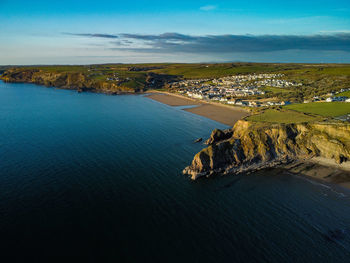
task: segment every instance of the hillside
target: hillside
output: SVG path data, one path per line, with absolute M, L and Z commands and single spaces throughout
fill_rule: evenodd
M 166 82 L 175 78 L 164 74 L 159 74 L 152 72 L 139 71 L 133 67 L 129 67 L 125 66 L 116 68 L 108 66 L 98 65 L 100 66 L 53 66 L 31 67 L 24 67 L 12 68 L 5 70 L 3 74 L 0 78 L 7 82 L 23 82 L 68 89 L 74 89 L 80 91 L 100 92 L 113 94 L 142 92 L 148 89 L 155 89 L 162 88 Z
M 267 73 L 283 74 L 283 80 L 303 83 L 301 87 L 276 88 L 270 87 L 265 87 L 266 95 L 262 97 L 276 97 L 287 100 L 300 101 L 339 90 L 350 87 L 350 65 L 344 64 L 277 64 L 255 63 L 221 63 L 219 64 L 116 64 L 73 66 L 29 66 L 13 67 L 6 70 L 2 78 L 6 81 L 15 82 L 30 82 L 50 86 L 90 90 L 104 92 L 118 92 L 122 91 L 131 92 L 138 92 L 153 89 L 166 88 L 168 83 L 176 80 L 187 79 L 210 79 L 236 75 Z

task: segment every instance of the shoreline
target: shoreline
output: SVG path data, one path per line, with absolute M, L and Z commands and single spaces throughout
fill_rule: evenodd
M 184 109 L 186 111 L 215 121 L 231 127 L 239 120 L 249 115 L 249 111 L 239 108 L 231 106 L 219 104 L 220 103 L 210 102 L 190 98 L 177 94 L 166 92 L 151 91 L 146 93 L 148 98 L 170 106 L 188 106 L 193 105 L 197 107 L 195 107 Z
M 0 81 L 4 83 L 15 84 L 28 84 L 40 86 L 45 88 L 49 88 L 63 90 L 67 90 L 79 93 L 87 93 L 102 94 L 114 96 L 121 95 L 142 95 L 147 94 L 147 92 L 143 92 L 123 91 L 116 91 L 105 89 L 104 91 L 103 89 L 78 87 L 70 86 L 59 86 L 47 85 L 40 83 L 35 82 L 17 81 L 7 81 L 0 77 Z
M 296 176 L 303 177 L 319 183 L 323 183 L 333 185 L 347 189 L 350 189 L 350 162 L 344 162 L 340 165 L 333 160 L 320 157 L 312 157 L 314 158 L 302 159 L 294 161 L 288 164 L 278 165 L 272 169 L 278 170 L 281 169 L 286 172 Z M 188 98 L 178 94 L 174 94 L 166 92 L 159 92 L 155 91 L 149 93 L 148 97 L 159 102 L 172 106 L 178 106 L 195 105 L 196 107 L 185 109 L 184 110 L 200 115 L 213 120 L 218 121 L 217 118 L 210 116 L 209 110 L 211 110 L 209 106 L 215 106 L 220 112 L 221 110 L 231 106 L 223 105 L 217 105 L 217 103 L 210 103 L 196 99 Z M 244 109 L 231 108 L 228 110 L 242 110 Z
M 192 105 L 197 106 L 192 108 L 184 109 L 183 110 L 205 117 L 223 124 L 231 126 L 241 118 L 239 113 L 248 117 L 249 111 L 245 110 L 245 109 L 213 102 L 209 102 L 197 99 L 190 98 L 177 94 L 171 93 L 164 91 L 151 90 L 144 92 L 132 92 L 110 93 L 105 91 L 89 90 L 83 90 L 83 92 L 111 95 L 144 95 L 149 98 L 164 104 L 171 106 L 187 106 Z M 341 164 L 336 163 L 334 160 L 320 157 L 315 157 L 308 159 L 300 159 L 288 164 L 278 165 L 272 169 L 281 169 L 295 176 L 307 178 L 316 182 L 339 186 L 346 189 L 350 189 L 350 162 L 345 162 Z M 32 84 L 48 88 L 74 91 L 79 93 L 79 90 L 65 87 L 47 86 L 35 83 L 21 82 L 11 82 L 15 84 Z M 230 111 L 227 118 L 231 119 L 232 125 L 224 123 L 222 120 L 222 115 L 226 115 L 227 111 Z M 210 113 L 214 108 L 217 112 L 218 116 L 214 116 Z M 1 79 L 0 80 L 7 84 L 7 82 Z
M 325 183 L 342 187 L 350 190 L 350 162 L 338 164 L 333 160 L 320 157 L 314 157 L 309 159 L 304 159 L 298 160 L 289 164 L 284 165 L 276 168 L 281 168 L 289 173 L 297 176 L 301 176 L 321 183 Z

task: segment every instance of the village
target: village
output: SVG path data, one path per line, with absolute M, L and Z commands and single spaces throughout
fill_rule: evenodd
M 208 79 L 186 80 L 170 83 L 169 86 L 181 94 L 191 98 L 217 102 L 232 105 L 251 107 L 266 107 L 280 105 L 288 105 L 292 103 L 285 100 L 276 101 L 276 98 L 272 99 L 257 99 L 257 97 L 266 97 L 264 87 L 285 88 L 299 87 L 303 84 L 280 79 L 285 75 L 281 74 L 251 74 L 249 75 L 237 75 L 214 79 Z M 333 102 L 337 101 L 350 102 L 349 98 L 345 96 L 336 96 L 336 94 L 350 90 L 350 89 L 343 89 L 338 92 L 329 94 L 325 97 L 315 97 L 311 100 L 305 100 L 304 103 L 321 101 L 328 102 Z
M 267 100 L 263 101 L 255 100 L 256 101 L 248 100 L 243 100 L 253 96 L 260 96 L 266 93 L 262 88 L 267 86 L 280 88 L 298 86 L 302 85 L 299 83 L 294 83 L 277 78 L 283 77 L 283 74 L 251 74 L 249 75 L 236 75 L 215 79 L 185 80 L 171 83 L 169 87 L 176 89 L 179 93 L 195 99 L 201 99 L 209 101 L 214 101 L 233 105 L 253 107 L 265 107 L 277 105 L 287 105 L 291 103 L 288 101 L 277 101 L 273 100 L 269 101 Z

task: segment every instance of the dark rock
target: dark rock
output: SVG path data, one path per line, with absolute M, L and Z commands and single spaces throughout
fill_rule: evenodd
M 214 129 L 216 130 L 213 130 L 210 137 L 205 143 L 205 144 L 209 145 L 217 143 L 217 142 L 231 138 L 233 134 L 233 131 L 231 129 L 225 130 L 223 131 L 219 129 Z

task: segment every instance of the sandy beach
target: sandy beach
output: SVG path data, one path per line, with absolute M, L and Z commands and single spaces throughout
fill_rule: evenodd
M 206 102 L 184 97 L 180 95 L 175 94 L 163 93 L 156 93 L 148 95 L 148 98 L 152 99 L 165 104 L 172 106 L 177 106 L 198 105 L 197 107 L 189 108 L 184 110 L 213 120 L 224 124 L 229 126 L 233 126 L 237 121 L 249 115 L 249 112 L 243 109 L 226 105 L 222 105 L 211 103 Z
M 296 175 L 306 176 L 307 177 L 314 180 L 327 183 L 336 184 L 349 189 L 350 187 L 350 163 L 346 163 L 338 164 L 333 160 L 328 159 L 320 157 L 314 157 L 314 158 L 303 160 L 284 166 L 288 171 Z
M 153 93 L 147 96 L 149 98 L 168 105 L 171 106 L 181 106 L 196 105 L 200 105 L 200 103 L 199 102 L 192 99 L 181 96 L 169 94 L 161 93 Z

